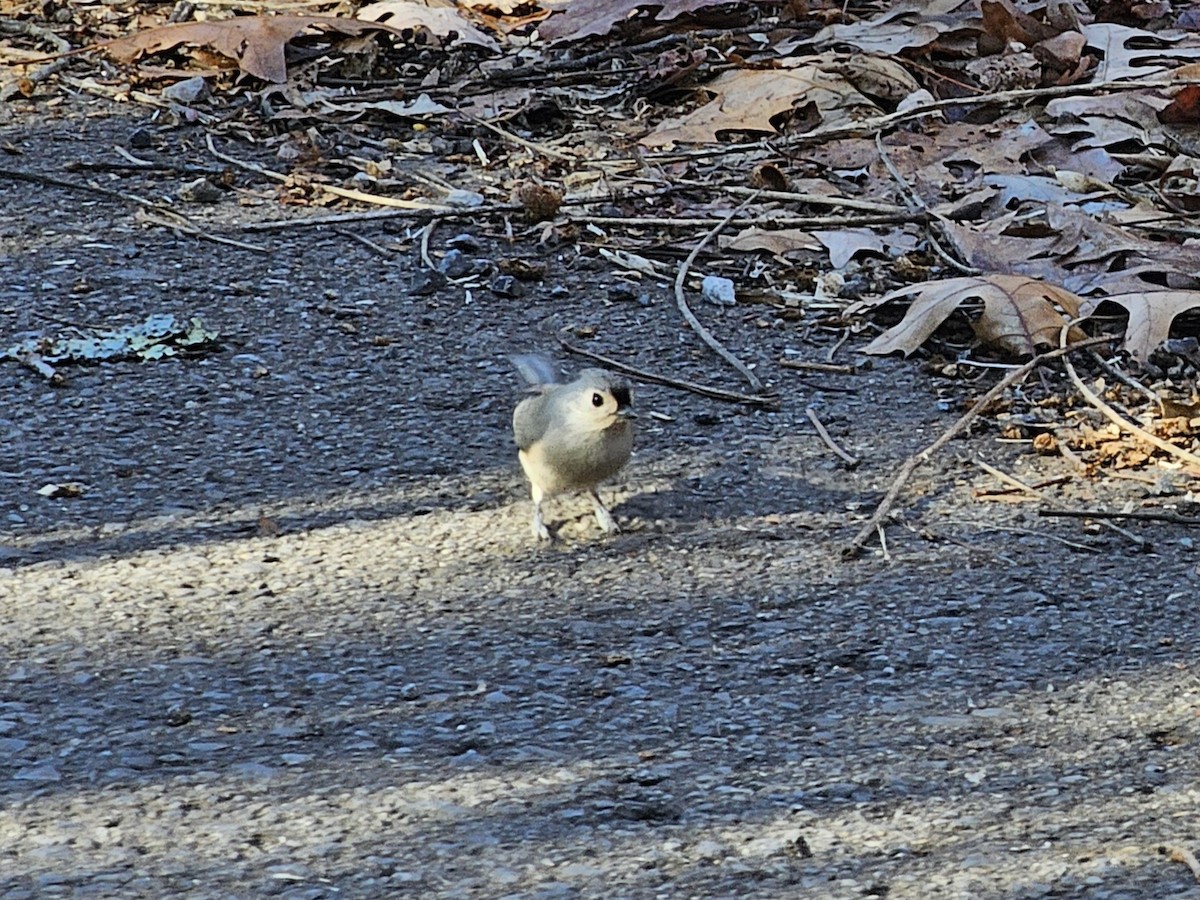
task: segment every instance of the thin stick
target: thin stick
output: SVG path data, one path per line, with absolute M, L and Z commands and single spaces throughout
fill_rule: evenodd
M 390 257 L 394 256 L 394 251 L 365 237 L 347 229 L 337 228 L 332 229 L 334 233 L 360 243 L 369 249 L 378 254 L 385 257 Z
M 1196 880 L 1200 882 L 1200 862 L 1192 852 L 1185 848 L 1174 845 L 1164 845 L 1159 847 L 1159 852 L 1167 856 L 1170 861 L 1184 863 L 1191 871 Z
M 222 174 L 222 170 L 210 167 L 181 164 L 153 162 L 92 162 L 75 160 L 63 164 L 63 170 L 70 172 L 169 172 L 181 174 L 204 175 L 218 177 Z M 115 152 L 124 153 L 122 148 L 114 147 Z
M 825 445 L 845 462 L 849 468 L 857 467 L 860 461 L 842 449 L 832 438 L 823 424 L 818 417 L 816 411 L 812 406 L 807 406 L 806 413 Z
M 858 226 L 915 223 L 922 223 L 928 219 L 920 213 L 908 212 L 897 214 L 887 214 L 852 216 L 791 216 L 768 212 L 761 215 L 739 220 L 739 224 L 751 225 L 759 224 L 805 228 L 824 229 Z M 619 217 L 590 215 L 584 212 L 566 214 L 566 220 L 608 226 L 661 228 L 684 228 L 707 227 L 715 224 L 724 225 L 727 220 L 710 217 L 673 218 L 663 217 Z
M 1030 535 L 1052 540 L 1074 549 L 1093 554 L 1098 554 L 1102 552 L 1099 548 L 1068 540 L 1057 535 L 1008 525 L 995 525 L 987 523 L 952 520 L 944 520 L 948 524 L 975 527 L 981 530 Z
M 1088 466 L 1081 457 L 1077 454 L 1068 446 L 1061 430 L 1057 429 L 1054 431 L 1055 445 L 1061 457 L 1064 459 L 1078 471 L 1086 473 L 1088 469 Z
M 29 21 L 4 19 L 0 21 L 0 34 L 22 34 L 48 43 L 60 54 L 69 53 L 71 49 L 70 43 L 52 31 Z M 70 57 L 62 56 L 35 70 L 27 73 L 23 77 L 0 87 L 0 102 L 8 101 L 22 90 L 23 83 L 33 85 L 41 83 L 67 66 L 70 61 Z M 14 62 L 13 65 L 25 65 L 42 60 L 30 60 L 26 63 Z
M 420 255 L 422 260 L 429 270 L 436 271 L 437 267 L 432 260 L 429 253 L 429 244 L 431 236 L 436 225 L 436 222 L 431 221 L 422 228 L 420 234 Z
M 826 355 L 826 359 L 831 365 L 833 358 L 848 339 L 851 332 L 851 328 L 843 328 L 838 340 L 829 350 Z
M 621 372 L 643 382 L 663 385 L 719 400 L 750 405 L 775 410 L 779 405 L 779 398 L 772 394 L 749 395 L 688 381 L 655 374 L 570 344 L 559 334 L 557 338 L 561 346 L 568 352 L 597 362 L 612 370 Z
M 1022 489 L 1011 485 L 1004 488 L 985 488 L 974 490 L 973 495 L 976 499 L 987 500 L 992 498 L 1001 499 L 1006 499 L 1010 497 L 1013 491 Z M 1042 480 L 1031 485 L 1032 488 L 1039 490 L 1067 483 L 1073 480 L 1074 476 L 1069 474 L 1059 476 Z
M 889 173 L 900 187 L 902 195 L 909 209 L 914 212 L 924 213 L 930 217 L 928 224 L 932 226 L 931 232 L 926 235 L 930 245 L 937 255 L 954 268 L 965 274 L 972 275 L 981 274 L 979 270 L 956 258 L 943 248 L 932 231 L 935 228 L 949 244 L 951 236 L 941 220 L 931 214 L 926 203 L 909 184 L 893 163 L 882 142 L 882 132 L 876 132 L 875 137 L 875 144 L 880 157 Z
M 766 190 L 758 190 L 758 196 L 765 200 L 777 200 L 800 204 L 827 206 L 837 209 L 848 209 L 890 215 L 912 215 L 908 210 L 897 205 L 856 199 L 840 196 L 832 196 L 809 193 Z M 721 190 L 737 196 L 746 196 L 754 193 L 756 189 L 737 186 L 721 186 Z M 696 183 L 697 188 L 709 186 Z
M 196 226 L 180 214 L 170 211 L 157 215 L 157 210 L 142 209 L 135 214 L 137 219 L 165 228 L 180 232 L 204 240 L 238 248 L 261 254 L 266 254 L 270 252 L 267 248 L 209 233 Z
M 409 210 L 445 211 L 446 206 L 404 200 L 321 184 L 313 184 L 320 190 L 346 199 Z M 256 163 L 243 161 L 217 150 L 212 137 L 209 133 L 206 137 L 206 143 L 210 153 L 222 161 L 278 182 L 285 183 L 289 176 L 268 169 Z
M 459 111 L 465 118 L 494 132 L 506 141 L 510 142 L 539 154 L 564 161 L 575 163 L 579 162 L 578 157 L 555 149 L 545 145 L 532 142 L 522 138 L 488 121 L 473 115 Z
M 6 102 L 10 100 L 20 92 L 23 84 L 34 85 L 42 83 L 68 66 L 71 60 L 63 57 L 37 69 L 18 80 L 11 82 L 0 87 L 0 102 Z
M 167 207 L 125 191 L 112 190 L 98 185 L 64 179 L 51 175 L 4 168 L 0 168 L 0 179 L 6 178 L 29 183 L 54 186 L 72 190 L 88 192 L 114 199 L 133 202 L 139 205 L 165 212 L 174 212 Z
M 0 168 L 0 177 L 31 183 L 49 185 L 68 189 L 88 192 L 122 201 L 135 203 L 144 209 L 137 214 L 141 220 L 162 227 L 170 228 L 198 238 L 237 247 L 259 253 L 268 253 L 267 249 L 233 239 L 221 237 L 204 231 L 194 224 L 184 215 L 168 207 L 127 192 L 113 190 L 88 183 L 77 182 L 48 175 Z
M 1200 526 L 1200 518 L 1183 516 L 1175 513 L 1163 512 L 1141 511 L 1120 512 L 1100 510 L 1076 510 L 1056 507 L 1037 510 L 1039 516 L 1048 517 L 1089 518 L 1100 520 L 1115 519 L 1131 519 L 1157 521 L 1190 526 Z
M 986 408 L 1008 388 L 1022 379 L 1039 366 L 1050 360 L 1084 348 L 1108 342 L 1110 337 L 1096 337 L 1040 354 L 1019 368 L 1011 371 L 986 393 L 942 435 L 926 447 L 906 459 L 874 512 L 848 545 L 843 550 L 843 556 L 848 559 L 857 556 L 865 547 L 895 503 L 904 487 L 917 468 L 969 426 Z
M 757 198 L 757 191 L 734 209 L 720 222 L 706 233 L 679 268 L 674 287 L 677 306 L 687 322 L 705 344 L 740 373 L 750 384 L 755 391 L 763 391 L 763 385 L 760 379 L 743 363 L 720 343 L 697 318 L 688 306 L 684 292 L 684 283 L 688 270 L 700 252 L 720 231 L 730 221 Z
M 377 210 L 246 223 L 240 226 L 243 231 L 269 231 L 308 227 L 320 227 L 328 225 L 396 219 L 413 219 L 422 221 L 464 218 L 477 219 L 498 214 L 507 215 L 523 211 L 521 207 L 510 205 L 493 205 L 481 207 L 454 209 L 397 209 Z
M 980 459 L 975 459 L 976 464 L 1001 481 L 1027 493 L 1037 498 L 1052 508 L 1062 508 L 1062 504 L 1052 499 L 1045 493 L 994 467 Z M 1102 521 L 1099 523 L 1120 535 L 1146 551 L 1150 549 L 1150 543 L 1126 530 L 1108 521 Z
M 1200 466 L 1200 457 L 1187 451 L 1128 421 L 1100 398 L 1085 385 L 1069 360 L 1064 357 L 1064 366 L 1070 379 L 1084 398 L 1120 429 L 1132 434 L 1161 450 L 1194 466 Z M 1083 319 L 1078 319 L 1072 322 L 1065 323 L 1060 332 L 1060 348 L 1066 346 L 1067 331 Z
M 825 363 L 788 359 L 779 359 L 779 365 L 784 368 L 834 374 L 854 375 L 859 373 L 859 369 L 852 365 Z
M 1089 354 L 1097 365 L 1109 376 L 1125 384 L 1140 393 L 1158 406 L 1160 414 L 1163 408 L 1163 398 L 1156 392 L 1139 381 L 1110 363 L 1101 356 L 1098 352 L 1093 350 Z
M 930 529 L 926 528 L 919 529 L 908 523 L 903 523 L 906 528 L 913 534 L 924 539 L 934 539 L 954 544 L 976 555 L 985 555 L 1011 566 L 1019 565 L 1015 560 L 995 550 L 971 544 L 955 536 L 940 532 L 934 532 Z
M 65 376 L 60 373 L 39 354 L 30 352 L 16 354 L 15 359 L 20 363 L 45 378 L 52 386 L 63 386 L 66 382 Z

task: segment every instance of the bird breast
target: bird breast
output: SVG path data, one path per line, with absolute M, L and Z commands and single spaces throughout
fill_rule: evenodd
M 541 442 L 535 449 L 541 451 L 530 456 L 538 456 L 538 473 L 530 472 L 531 478 L 540 482 L 544 490 L 551 493 L 592 488 L 598 483 L 616 474 L 629 460 L 632 449 L 633 430 L 630 422 L 619 419 L 609 427 L 599 431 L 561 431 Z

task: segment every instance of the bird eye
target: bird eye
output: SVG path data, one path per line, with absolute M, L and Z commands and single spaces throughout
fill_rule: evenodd
M 592 402 L 593 406 L 598 408 L 602 406 L 604 402 L 602 395 L 598 392 L 594 392 L 592 396 Z

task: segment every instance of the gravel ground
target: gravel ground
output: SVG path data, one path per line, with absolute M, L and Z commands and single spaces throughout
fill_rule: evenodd
M 484 225 L 440 226 L 431 248 L 464 230 L 478 239 L 481 257 L 542 257 L 551 274 L 519 301 L 452 285 L 417 295 L 420 259 L 404 224 L 355 226 L 357 234 L 408 247 L 390 260 L 333 231 L 298 229 L 243 237 L 271 248 L 264 256 L 139 225 L 130 206 L 112 198 L 6 181 L 0 231 L 0 337 L 63 328 L 53 320 L 118 327 L 160 312 L 199 317 L 222 334 L 221 350 L 198 358 L 73 368 L 57 390 L 14 363 L 0 364 L 0 609 L 0 897 L 327 897 L 1200 898 L 1198 880 L 1160 846 L 1200 849 L 1198 562 L 1191 536 L 1176 525 L 1133 524 L 1153 552 L 1071 521 L 1039 520 L 1026 505 L 972 502 L 971 489 L 991 482 L 971 461 L 977 455 L 1033 481 L 1063 470 L 980 431 L 924 469 L 905 495 L 905 521 L 888 529 L 890 555 L 843 562 L 840 553 L 902 459 L 951 424 L 945 405 L 966 389 L 887 359 L 863 375 L 801 380 L 773 363 L 789 347 L 818 359 L 829 345 L 756 307 L 699 310 L 712 327 L 782 391 L 779 412 L 750 411 L 659 387 L 640 388 L 638 450 L 622 478 L 605 492 L 626 532 L 603 538 L 583 498 L 557 498 L 548 509 L 561 541 L 535 547 L 528 533 L 528 500 L 507 427 L 520 388 L 505 353 L 553 348 L 557 327 L 589 328 L 589 346 L 647 368 L 738 387 L 680 323 L 667 286 L 624 291 L 611 269 L 572 246 L 505 245 Z M 62 175 L 62 162 L 106 160 L 141 120 L 101 107 L 0 125 L 20 154 L 8 167 Z M 1113 479 L 1061 488 L 1069 503 L 1138 504 L 1145 486 Z M 804 412 L 809 404 L 862 466 L 848 473 L 818 439 Z M 240 207 L 230 194 L 205 214 L 214 223 L 280 216 L 277 205 Z M 170 194 L 181 179 L 143 174 L 102 183 L 146 197 Z M 191 159 L 201 138 L 188 129 L 163 132 L 164 155 Z M 82 483 L 79 497 L 40 497 L 45 483 Z

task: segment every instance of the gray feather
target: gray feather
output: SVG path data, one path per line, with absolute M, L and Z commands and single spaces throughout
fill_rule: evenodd
M 524 380 L 532 386 L 561 383 L 560 372 L 557 365 L 547 356 L 537 353 L 530 354 L 514 354 L 509 357 Z
M 513 417 L 513 428 L 515 440 L 519 449 L 526 450 L 545 435 L 549 419 L 548 394 L 539 393 L 521 401 L 515 409 Z

